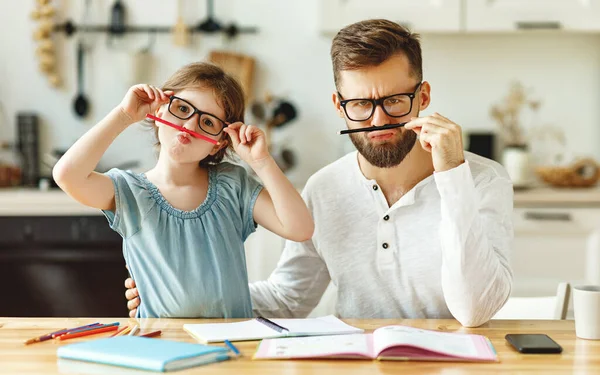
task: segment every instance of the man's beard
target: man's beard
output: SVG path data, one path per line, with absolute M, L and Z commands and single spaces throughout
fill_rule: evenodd
M 367 137 L 367 132 L 355 133 L 350 133 L 350 139 L 360 154 L 373 166 L 381 168 L 390 168 L 399 165 L 413 148 L 417 139 L 416 132 L 404 130 L 400 135 L 400 139 L 395 141 L 376 144 L 372 144 Z

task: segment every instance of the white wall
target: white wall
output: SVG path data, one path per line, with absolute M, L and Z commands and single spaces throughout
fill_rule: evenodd
M 541 120 L 563 125 L 566 130 L 569 145 L 578 152 L 600 158 L 599 110 L 600 94 L 600 36 L 567 34 L 521 34 L 517 35 L 426 35 L 423 39 L 425 77 L 432 85 L 432 104 L 428 112 L 438 111 L 462 125 L 464 129 L 494 129 L 488 114 L 490 105 L 506 94 L 511 80 L 518 79 L 537 93 L 543 101 Z M 332 110 L 330 98 L 333 85 L 328 51 L 331 37 L 321 36 L 317 30 L 318 0 L 288 1 L 264 0 L 219 0 L 216 7 L 218 18 L 225 21 L 236 20 L 239 24 L 258 26 L 260 30 L 257 35 L 246 35 L 228 43 L 219 36 L 194 35 L 192 47 L 184 49 L 173 46 L 170 35 L 160 34 L 153 50 L 158 65 L 155 83 L 159 84 L 176 69 L 185 63 L 204 58 L 212 48 L 223 48 L 248 54 L 258 59 L 255 93 L 261 97 L 267 89 L 274 93 L 288 96 L 299 108 L 300 118 L 277 136 L 292 138 L 302 165 L 289 176 L 299 186 L 310 174 L 341 155 L 350 143 L 335 132 L 345 125 Z M 131 54 L 146 44 L 146 36 L 129 36 L 119 51 L 107 49 L 105 34 L 92 37 L 92 52 L 86 56 L 86 93 L 93 106 L 93 113 L 83 122 L 73 115 L 72 105 L 76 92 L 75 57 L 75 38 L 57 37 L 61 57 L 60 71 L 66 83 L 61 90 L 52 89 L 38 70 L 31 36 L 36 24 L 28 17 L 35 0 L 18 1 L 0 0 L 4 10 L 0 15 L 0 101 L 6 110 L 8 121 L 0 120 L 0 140 L 13 137 L 16 112 L 28 110 L 38 112 L 42 119 L 44 138 L 42 144 L 43 152 L 55 147 L 67 147 L 120 101 L 131 82 L 127 82 L 131 64 Z M 140 159 L 145 169 L 153 164 L 150 135 L 134 127 L 124 133 L 110 148 L 103 161 L 107 167 L 125 161 Z M 130 24 L 172 25 L 176 19 L 175 1 L 125 0 Z M 184 19 L 193 25 L 205 16 L 203 1 L 183 0 L 186 5 Z M 94 4 L 93 23 L 107 23 L 112 0 L 91 0 Z M 57 0 L 69 17 L 81 18 L 81 0 Z

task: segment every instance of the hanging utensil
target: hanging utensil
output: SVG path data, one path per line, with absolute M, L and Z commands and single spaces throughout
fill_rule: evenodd
M 182 8 L 182 1 L 178 0 L 177 5 L 177 20 L 173 30 L 173 41 L 176 46 L 185 47 L 189 44 L 189 34 L 188 27 L 185 25 L 182 14 L 183 13 Z
M 115 47 L 114 38 L 120 39 L 124 36 L 126 29 L 126 10 L 124 5 L 120 0 L 116 0 L 111 8 L 109 32 L 107 40 L 107 47 Z
M 75 99 L 74 104 L 74 110 L 77 115 L 82 118 L 86 117 L 89 111 L 89 102 L 85 95 L 83 91 L 84 79 L 84 73 L 83 69 L 84 59 L 84 47 L 83 43 L 79 40 L 77 51 L 77 71 L 78 89 L 78 93 Z

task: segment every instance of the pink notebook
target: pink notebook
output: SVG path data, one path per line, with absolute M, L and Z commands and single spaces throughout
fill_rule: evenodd
M 449 361 L 494 362 L 498 361 L 497 355 L 489 339 L 480 335 L 452 333 L 426 330 L 403 326 L 388 326 L 377 329 L 372 334 L 354 334 L 331 336 L 303 337 L 262 340 L 253 359 L 293 359 L 326 358 L 366 359 L 391 360 Z

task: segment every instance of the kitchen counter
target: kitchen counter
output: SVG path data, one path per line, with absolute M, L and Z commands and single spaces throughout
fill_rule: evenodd
M 542 187 L 530 188 L 532 189 L 515 190 L 514 195 L 514 207 L 526 207 L 535 206 L 539 207 L 548 206 L 557 207 L 555 206 L 574 207 L 600 207 L 600 187 L 580 188 L 562 188 Z
M 93 209 L 82 205 L 68 196 L 61 189 L 54 189 L 43 191 L 36 189 L 14 188 L 0 189 L 0 216 L 57 216 L 80 215 L 101 215 L 100 210 Z M 514 194 L 514 207 L 548 206 L 583 207 L 600 207 L 600 187 L 573 189 L 564 189 L 545 187 L 538 187 L 524 190 L 516 190 Z
M 38 189 L 14 188 L 4 188 L 0 190 L 0 216 L 49 216 L 102 215 L 101 211 L 87 207 L 77 202 L 71 198 L 60 189 L 51 189 L 47 191 L 43 191 Z

